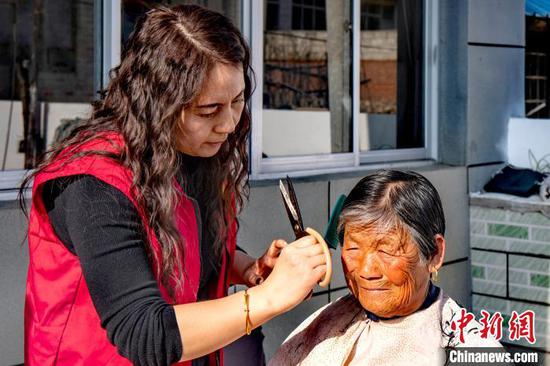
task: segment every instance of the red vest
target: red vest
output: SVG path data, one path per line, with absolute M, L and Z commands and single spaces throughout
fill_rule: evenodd
M 66 159 L 61 157 L 48 169 L 35 177 L 33 187 L 28 239 L 30 259 L 26 290 L 25 317 L 25 366 L 65 365 L 69 366 L 84 365 L 131 365 L 130 361 L 118 354 L 115 346 L 110 343 L 91 299 L 82 271 L 78 257 L 71 253 L 56 236 L 51 226 L 41 198 L 41 190 L 46 181 L 60 177 L 81 174 L 92 175 L 118 189 L 136 204 L 131 193 L 132 176 L 130 171 L 108 158 L 91 155 L 69 162 L 60 169 L 55 169 Z M 183 288 L 171 298 L 163 285 L 157 281 L 163 298 L 170 304 L 182 304 L 196 302 L 200 275 L 200 258 L 199 237 L 194 207 L 190 199 L 184 195 L 176 210 L 177 224 L 185 243 L 185 267 L 187 275 Z M 236 234 L 236 225 L 232 225 L 229 233 L 217 286 L 211 293 L 212 298 L 224 297 L 228 291 L 224 273 L 234 255 Z M 99 138 L 87 144 L 79 150 L 103 150 L 114 151 L 123 147 L 123 140 L 117 135 L 109 135 L 115 146 Z M 136 205 L 147 233 L 155 257 L 162 258 L 160 248 L 154 232 L 148 225 L 141 208 Z M 152 266 L 157 279 L 161 262 L 154 258 Z M 223 366 L 223 355 L 220 350 L 220 362 Z M 178 365 L 191 365 L 189 361 Z M 216 358 L 210 355 L 211 362 Z

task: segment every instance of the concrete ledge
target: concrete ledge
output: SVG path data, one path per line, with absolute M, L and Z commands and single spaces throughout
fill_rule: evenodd
M 550 218 L 550 201 L 543 201 L 537 196 L 533 196 L 526 198 L 511 195 L 496 193 L 470 193 L 469 200 L 471 206 L 477 206 L 489 208 L 503 209 L 520 212 L 538 212 Z

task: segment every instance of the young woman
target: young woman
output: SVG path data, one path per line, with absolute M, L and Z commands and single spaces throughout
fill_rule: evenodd
M 50 150 L 44 161 L 24 183 L 22 190 L 34 179 L 29 228 L 30 263 L 27 283 L 25 321 L 25 365 L 168 365 L 178 362 L 211 365 L 224 363 L 221 348 L 258 326 L 299 304 L 323 276 L 326 269 L 322 248 L 310 235 L 290 244 L 277 239 L 257 261 L 236 250 L 237 215 L 247 195 L 247 170 L 246 141 L 250 126 L 250 116 L 246 104 L 251 94 L 250 52 L 237 28 L 224 16 L 197 6 L 152 9 L 139 21 L 127 44 L 120 66 L 113 70 L 111 81 L 98 102 L 94 104 L 91 119 Z M 247 284 L 251 289 L 227 296 L 228 283 Z

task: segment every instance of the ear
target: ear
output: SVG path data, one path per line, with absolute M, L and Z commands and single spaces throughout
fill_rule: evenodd
M 434 238 L 437 248 L 437 253 L 433 256 L 429 262 L 429 271 L 431 272 L 435 272 L 435 271 L 440 269 L 443 264 L 443 262 L 445 254 L 446 245 L 445 238 L 440 234 L 436 234 Z

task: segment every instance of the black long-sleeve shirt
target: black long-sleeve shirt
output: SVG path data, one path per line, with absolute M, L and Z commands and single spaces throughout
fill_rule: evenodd
M 171 365 L 182 357 L 182 343 L 173 307 L 166 303 L 162 297 L 149 263 L 145 246 L 145 231 L 136 208 L 124 194 L 112 186 L 92 176 L 85 174 L 52 180 L 46 183 L 43 190 L 43 200 L 53 229 L 65 246 L 78 257 L 95 307 L 110 340 L 122 355 L 138 365 Z M 205 285 L 209 281 L 217 269 L 202 269 L 199 296 L 204 296 Z M 201 245 L 201 255 L 208 253 L 202 240 Z M 207 360 L 203 358 L 202 362 L 198 360 L 193 364 L 200 364 Z

